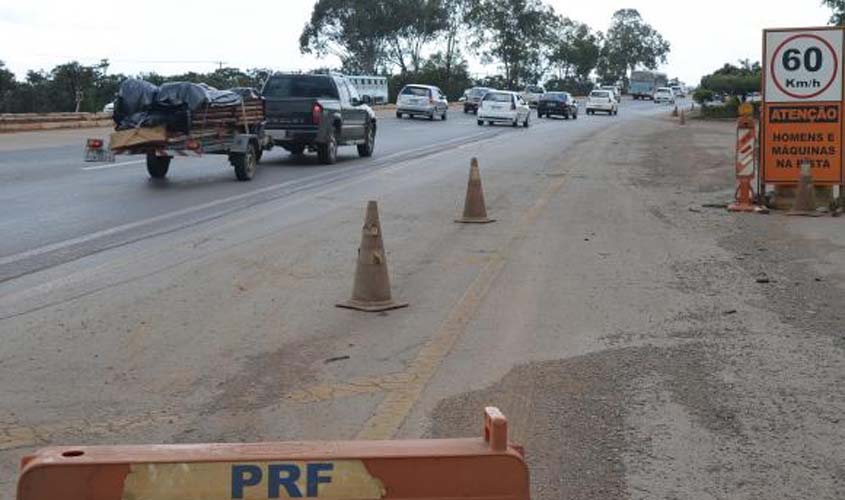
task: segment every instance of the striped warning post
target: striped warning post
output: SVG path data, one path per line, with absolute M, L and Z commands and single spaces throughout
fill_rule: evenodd
M 754 128 L 739 128 L 737 136 L 737 161 L 736 165 L 737 173 L 737 177 L 754 177 L 754 162 L 756 135 Z

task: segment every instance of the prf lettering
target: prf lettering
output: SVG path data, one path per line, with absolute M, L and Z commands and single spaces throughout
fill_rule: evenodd
M 285 498 L 313 498 L 318 497 L 319 484 L 331 483 L 332 479 L 330 474 L 335 466 L 331 463 L 309 463 L 301 467 L 300 465 L 279 463 L 281 464 L 269 464 L 265 469 L 257 465 L 232 465 L 231 476 L 231 499 L 236 500 L 243 499 L 246 488 L 261 488 L 266 490 L 268 499 Z M 304 479 L 305 491 L 300 488 L 301 479 Z

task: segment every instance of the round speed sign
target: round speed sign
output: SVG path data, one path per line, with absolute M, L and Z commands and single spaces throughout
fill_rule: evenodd
M 842 48 L 842 34 L 827 32 L 793 32 L 791 33 L 777 33 L 778 37 L 768 40 L 767 69 L 767 98 L 772 97 L 779 101 L 841 100 L 842 68 L 840 63 Z

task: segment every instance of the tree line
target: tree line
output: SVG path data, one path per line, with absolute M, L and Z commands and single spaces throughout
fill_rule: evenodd
M 402 85 L 415 81 L 438 85 L 453 100 L 474 84 L 518 91 L 528 84 L 543 83 L 550 89 L 582 93 L 591 90 L 594 76 L 603 83 L 627 82 L 628 73 L 636 68 L 654 69 L 666 60 L 671 45 L 633 9 L 622 9 L 613 14 L 608 31 L 603 32 L 558 13 L 542 0 L 318 0 L 300 36 L 300 51 L 321 57 L 332 55 L 339 59 L 341 67 L 332 69 L 345 73 L 389 76 L 391 100 Z M 109 72 L 109 60 L 90 66 L 74 62 L 62 64 L 49 71 L 30 71 L 22 78 L 16 78 L 0 60 L 0 112 L 100 111 L 113 98 L 120 84 L 128 75 Z M 159 84 L 168 81 L 204 82 L 218 88 L 241 86 L 259 87 L 270 72 L 266 69 L 221 68 L 212 72 L 164 76 L 154 73 L 131 75 Z M 498 68 L 498 74 L 478 79 L 471 78 L 470 60 Z

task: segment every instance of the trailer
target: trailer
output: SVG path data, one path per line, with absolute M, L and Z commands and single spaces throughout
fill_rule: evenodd
M 655 91 L 661 87 L 666 87 L 668 82 L 666 74 L 649 71 L 633 71 L 631 75 L 628 92 L 634 100 L 645 99 L 653 100 Z
M 152 179 L 164 179 L 169 170 L 172 159 L 178 157 L 201 157 L 205 155 L 227 155 L 229 162 L 234 169 L 236 177 L 239 181 L 249 181 L 254 177 L 263 152 L 272 148 L 272 143 L 262 124 L 246 128 L 242 133 L 229 129 L 191 131 L 187 133 L 170 133 L 164 127 L 119 131 L 112 134 L 110 146 L 112 155 L 145 155 L 148 173 Z
M 109 145 L 110 156 L 123 155 L 142 155 L 146 157 L 146 167 L 151 178 L 161 179 L 167 176 L 173 157 L 200 157 L 206 155 L 226 155 L 239 181 L 247 181 L 253 178 L 263 152 L 273 147 L 273 142 L 265 132 L 265 100 L 252 89 L 233 89 L 229 91 L 219 91 L 207 86 L 181 82 L 167 83 L 158 88 L 146 82 L 128 81 L 123 84 L 118 95 L 115 118 L 117 130 L 111 134 Z

